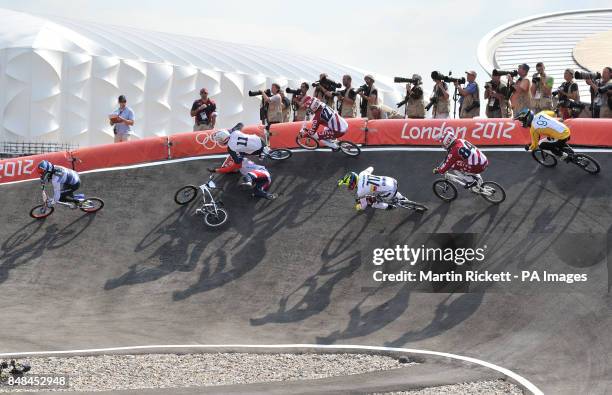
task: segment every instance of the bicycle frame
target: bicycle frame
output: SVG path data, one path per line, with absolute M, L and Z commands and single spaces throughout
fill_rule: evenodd
M 202 201 L 203 203 L 200 210 L 217 214 L 217 203 L 214 198 L 212 194 L 212 190 L 217 189 L 216 185 L 211 178 L 207 183 L 203 184 L 199 187 L 202 192 Z
M 46 184 L 42 184 L 42 195 L 43 203 L 46 207 L 50 207 L 47 205 L 48 197 L 48 196 L 46 192 Z M 58 200 L 58 201 L 53 202 L 56 204 L 65 206 L 69 208 L 73 209 L 77 207 L 74 203 L 66 202 L 62 202 Z

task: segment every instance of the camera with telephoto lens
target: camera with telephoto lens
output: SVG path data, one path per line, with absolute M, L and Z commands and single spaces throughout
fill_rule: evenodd
M 366 84 L 362 84 L 356 91 L 356 93 L 365 93 L 369 92 L 369 86 Z
M 465 84 L 466 80 L 465 77 L 455 78 L 448 76 L 444 75 L 437 71 L 433 71 L 431 74 L 431 78 L 434 80 L 439 80 L 443 81 L 447 83 L 452 83 L 456 82 L 459 84 Z
M 583 71 L 576 71 L 574 75 L 574 79 L 588 80 L 588 79 L 592 80 L 601 79 L 602 75 L 598 72 L 594 73 Z
M 559 101 L 558 105 L 559 107 L 582 111 L 583 109 L 591 106 L 591 104 L 589 103 L 579 101 L 575 101 L 570 99 L 564 99 Z
M 336 82 L 326 77 L 312 83 L 312 86 L 315 87 L 321 86 L 326 90 L 330 91 L 334 91 L 342 87 L 342 84 Z
M 394 82 L 397 83 L 409 83 L 415 85 L 416 85 L 421 81 L 418 79 L 410 78 L 398 77 L 394 77 Z
M 510 70 L 512 71 L 494 69 L 492 73 L 493 76 L 505 76 L 509 75 L 513 77 L 516 77 L 518 74 L 518 70 Z
M 425 107 L 425 110 L 428 111 L 436 104 L 438 99 L 435 96 L 431 98 L 429 102 Z
M 267 96 L 272 96 L 271 90 L 269 89 L 264 90 L 266 91 L 260 91 L 262 90 L 256 91 L 248 91 L 248 94 L 250 97 L 261 96 L 263 92 L 265 92 Z
M 612 90 L 612 83 L 611 83 L 598 88 L 598 93 L 602 94 L 606 93 L 611 90 Z
M 292 89 L 288 87 L 287 86 L 286 91 L 285 89 L 286 93 L 296 95 L 301 95 L 302 92 L 301 89 Z

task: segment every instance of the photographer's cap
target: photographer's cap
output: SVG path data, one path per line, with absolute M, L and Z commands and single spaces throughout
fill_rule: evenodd
M 375 81 L 374 77 L 370 74 L 368 74 L 364 76 L 364 80 L 369 79 L 370 79 L 375 82 Z
M 573 77 L 575 72 L 574 69 L 570 68 L 566 68 L 564 72 L 566 73 L 570 73 Z
M 472 75 L 475 77 L 477 76 L 477 75 L 476 71 L 472 70 L 469 70 L 465 72 L 465 74 Z
M 413 79 L 417 80 L 422 81 L 422 77 L 418 74 L 413 74 L 412 79 Z
M 118 98 L 118 102 L 121 103 L 126 103 L 127 101 L 125 95 L 120 95 Z

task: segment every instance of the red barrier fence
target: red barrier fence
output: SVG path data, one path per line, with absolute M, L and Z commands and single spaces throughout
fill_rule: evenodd
M 150 162 L 162 160 L 225 153 L 227 148 L 219 146 L 212 138 L 213 131 L 200 131 L 175 134 L 167 137 L 152 137 L 136 141 L 83 148 L 68 152 L 61 152 L 9 159 L 0 161 L 0 183 L 4 183 L 37 178 L 36 165 L 44 158 L 54 163 L 81 171 Z M 521 146 L 529 142 L 529 131 L 521 127 L 519 123 L 508 119 L 454 119 L 440 120 L 428 119 L 370 120 L 358 118 L 348 120 L 349 128 L 344 138 L 359 144 L 372 145 L 410 145 L 417 146 L 440 145 L 436 138 L 443 132 L 451 131 L 479 146 Z M 571 129 L 571 144 L 594 147 L 612 147 L 612 120 L 600 119 L 572 119 L 565 122 Z M 290 123 L 271 125 L 270 145 L 274 148 L 297 148 L 295 138 L 302 125 L 301 121 Z M 263 135 L 263 127 L 258 124 L 244 127 L 243 132 Z

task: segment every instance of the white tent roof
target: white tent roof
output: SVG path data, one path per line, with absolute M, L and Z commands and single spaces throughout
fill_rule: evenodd
M 226 72 L 253 75 L 260 74 L 281 79 L 314 81 L 322 71 L 337 80 L 344 74 L 352 74 L 354 84 L 360 85 L 365 71 L 310 56 L 301 55 L 290 51 L 226 42 L 199 37 L 195 37 L 138 29 L 131 27 L 101 24 L 53 16 L 41 16 L 4 9 L 0 9 L 0 49 L 11 48 L 31 48 L 110 57 L 156 63 L 160 63 Z M 374 74 L 377 80 L 377 85 L 384 91 L 395 91 L 398 87 L 392 83 L 390 78 Z

